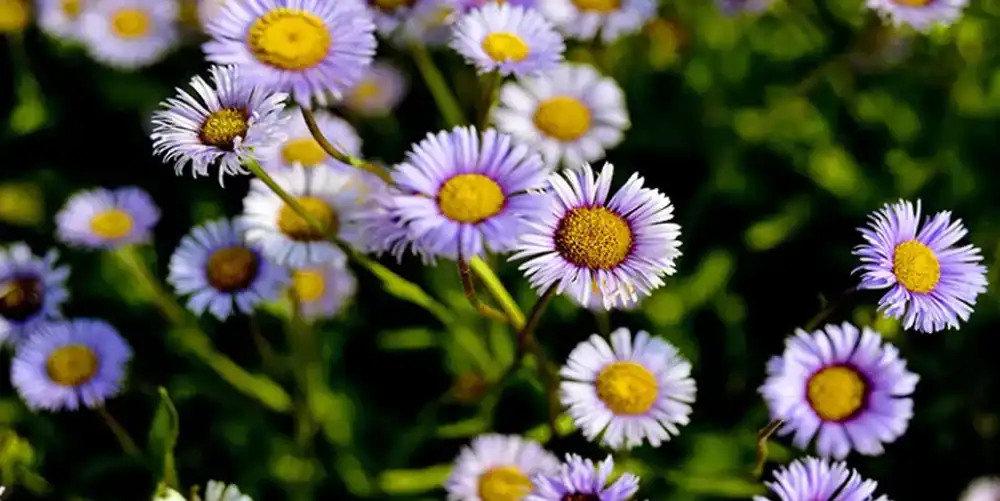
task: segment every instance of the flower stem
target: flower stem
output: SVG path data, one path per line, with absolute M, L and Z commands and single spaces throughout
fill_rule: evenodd
M 753 473 L 755 478 L 759 478 L 762 476 L 764 467 L 767 459 L 768 453 L 767 443 L 770 437 L 783 425 L 783 421 L 776 419 L 767 424 L 765 427 L 758 431 L 757 438 L 757 459 Z
M 366 171 L 377 176 L 388 183 L 391 183 L 391 177 L 385 170 L 356 157 L 346 154 L 341 151 L 326 138 L 319 126 L 312 111 L 306 108 L 301 108 L 302 115 L 312 136 L 328 155 L 341 162 Z
M 430 91 L 448 126 L 453 127 L 465 124 L 466 120 L 459 104 L 442 74 L 435 64 L 425 46 L 420 43 L 413 43 L 411 49 L 415 63 Z
M 525 324 L 525 317 L 519 306 L 487 263 L 478 257 L 472 257 L 469 261 L 469 265 L 472 272 L 476 274 L 492 297 L 504 312 L 514 328 L 519 330 L 523 328 Z
M 838 297 L 831 301 L 811 318 L 802 329 L 808 332 L 814 330 L 820 326 L 824 320 L 834 313 L 851 299 L 858 290 L 856 287 L 850 287 L 841 293 Z
M 544 291 L 535 304 L 530 313 L 527 321 L 517 334 L 518 355 L 512 368 L 515 368 L 526 352 L 530 352 L 534 356 L 545 387 L 546 400 L 548 405 L 547 420 L 552 436 L 557 436 L 557 429 L 556 422 L 559 413 L 558 388 L 558 380 L 554 369 L 546 356 L 542 347 L 534 337 L 534 330 L 537 326 L 547 306 L 556 294 L 557 286 L 554 284 Z
M 480 76 L 480 85 L 482 90 L 481 101 L 478 109 L 477 126 L 480 131 L 485 130 L 489 125 L 491 112 L 496 102 L 499 92 L 503 77 L 498 71 L 494 71 L 486 75 Z
M 461 280 L 465 294 L 470 303 L 482 314 L 487 317 L 499 322 L 507 323 L 511 320 L 503 313 L 482 302 L 478 297 L 476 293 L 468 262 L 460 255 L 457 262 Z
M 123 450 L 129 455 L 138 458 L 142 458 L 143 454 L 141 450 L 123 427 L 102 405 L 95 409 L 107 425 L 111 432 L 115 435 Z

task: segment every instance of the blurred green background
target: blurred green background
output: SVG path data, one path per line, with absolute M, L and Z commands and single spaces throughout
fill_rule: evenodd
M 1000 1 L 973 0 L 959 24 L 924 35 L 886 29 L 856 0 L 778 0 L 766 15 L 726 18 L 707 0 L 669 0 L 642 33 L 606 48 L 573 47 L 568 57 L 596 64 L 624 86 L 633 124 L 625 142 L 609 154 L 620 179 L 635 171 L 672 198 L 684 235 L 678 274 L 636 311 L 611 313 L 609 325 L 648 330 L 671 341 L 694 363 L 699 395 L 691 422 L 675 440 L 659 448 L 633 450 L 623 465 L 643 477 L 640 499 L 682 501 L 748 498 L 763 489 L 753 476 L 756 431 L 769 421 L 758 393 L 767 358 L 781 351 L 784 338 L 855 281 L 849 273 L 857 264 L 850 252 L 867 213 L 897 198 L 922 199 L 927 211 L 952 210 L 967 223 L 989 266 L 1000 253 L 1000 205 L 997 198 L 1000 121 Z M 301 428 L 295 411 L 276 412 L 233 388 L 177 341 L 188 334 L 173 330 L 143 298 L 133 279 L 99 253 L 63 249 L 63 261 L 72 266 L 67 316 L 103 317 L 117 327 L 135 349 L 128 392 L 107 404 L 132 436 L 144 444 L 159 403 L 157 387 L 166 387 L 180 415 L 175 467 L 184 487 L 215 479 L 236 483 L 256 500 L 357 499 L 444 500 L 441 484 L 462 444 L 488 430 L 547 438 L 543 386 L 532 370 L 523 370 L 497 399 L 481 399 L 484 384 L 509 366 L 514 351 L 509 331 L 476 315 L 464 298 L 453 263 L 423 269 L 415 259 L 384 264 L 423 286 L 455 316 L 447 325 L 418 307 L 390 296 L 366 270 L 357 270 L 361 291 L 345 315 L 317 326 L 324 384 L 307 398 L 296 391 L 281 316 L 268 311 L 219 323 L 206 317 L 200 323 L 218 351 L 253 373 L 267 375 L 292 395 L 295 410 L 308 403 L 322 419 L 318 429 Z M 205 69 L 196 34 L 164 63 L 131 75 L 100 67 L 77 48 L 59 45 L 31 27 L 23 33 L 0 35 L 0 242 L 27 241 L 38 254 L 55 245 L 53 215 L 72 192 L 89 187 L 136 185 L 148 190 L 164 212 L 154 243 L 156 271 L 163 278 L 173 248 L 194 223 L 239 214 L 248 179 L 230 179 L 223 190 L 213 178 L 180 178 L 151 154 L 148 115 L 174 88 Z M 993 286 L 963 329 L 931 335 L 904 332 L 873 312 L 879 293 L 863 293 L 829 318 L 874 326 L 899 347 L 921 380 L 915 395 L 916 415 L 907 433 L 878 458 L 850 456 L 850 462 L 894 500 L 954 499 L 971 478 L 1000 472 L 1000 383 L 997 297 Z M 96 413 L 31 414 L 4 378 L 0 383 L 0 471 L 2 483 L 17 484 L 14 499 L 147 500 L 157 480 L 153 472 L 127 457 Z M 396 163 L 410 143 L 444 126 L 409 57 L 382 44 L 379 51 L 411 74 L 412 91 L 393 117 L 357 122 L 367 157 Z M 536 335 L 557 362 L 604 321 L 559 298 L 544 317 Z M 475 101 L 475 75 L 451 52 L 433 53 L 465 104 Z M 514 266 L 494 258 L 498 273 L 525 310 L 535 298 Z M 549 449 L 601 458 L 607 453 L 575 433 L 548 441 Z M 802 452 L 771 442 L 771 460 L 784 463 Z M 0 355 L 6 373 L 11 354 Z

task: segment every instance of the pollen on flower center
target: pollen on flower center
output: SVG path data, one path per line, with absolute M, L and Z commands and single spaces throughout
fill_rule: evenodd
M 916 240 L 909 240 L 895 247 L 893 259 L 893 272 L 898 282 L 909 291 L 923 294 L 932 291 L 939 282 L 941 274 L 941 265 L 933 251 L 924 244 Z
M 533 120 L 536 127 L 548 136 L 564 141 L 573 141 L 584 135 L 591 128 L 591 110 L 578 99 L 568 96 L 556 96 L 540 103 L 534 113 Z
M 296 197 L 297 201 L 311 218 L 316 221 L 322 230 L 315 228 L 289 205 L 283 205 L 279 212 L 277 224 L 280 231 L 294 241 L 317 241 L 324 240 L 326 232 L 336 232 L 339 228 L 339 219 L 331 206 L 324 200 L 308 196 Z
M 514 61 L 523 61 L 529 54 L 529 47 L 518 35 L 508 32 L 495 32 L 487 35 L 483 40 L 481 44 L 483 49 L 490 58 L 497 62 Z
M 563 495 L 560 501 L 600 501 L 600 497 L 595 494 L 571 493 Z
M 292 286 L 296 297 L 301 301 L 306 303 L 316 301 L 322 297 L 326 288 L 325 279 L 323 273 L 317 270 L 295 270 L 292 275 Z
M 130 214 L 120 209 L 115 208 L 98 213 L 91 219 L 90 226 L 92 232 L 98 236 L 107 239 L 117 239 L 125 236 L 133 229 L 133 220 Z
M 81 0 L 62 0 L 60 6 L 64 14 L 70 19 L 76 19 L 80 13 L 81 7 Z
M 481 174 L 459 174 L 451 178 L 442 185 L 437 196 L 437 203 L 442 213 L 451 220 L 466 223 L 477 223 L 499 213 L 505 204 L 506 199 L 501 187 L 492 179 Z
M 489 469 L 480 476 L 478 484 L 478 497 L 483 501 L 520 501 L 531 491 L 532 485 L 530 479 L 515 466 L 500 466 Z
M 632 415 L 643 414 L 652 408 L 658 395 L 658 384 L 654 375 L 647 369 L 638 363 L 630 361 L 618 361 L 610 364 L 599 372 L 595 384 L 598 397 L 613 413 L 620 415 Z
M 621 4 L 621 0 L 572 0 L 572 3 L 580 10 L 602 13 L 610 13 L 619 10 Z
M 895 4 L 907 7 L 924 7 L 930 4 L 934 0 L 890 0 Z
M 556 249 L 563 258 L 576 265 L 592 269 L 610 269 L 622 263 L 630 254 L 633 242 L 633 233 L 628 223 L 620 216 L 604 207 L 579 207 L 570 210 L 559 223 L 554 236 Z
M 402 7 L 411 6 L 416 0 L 369 0 L 369 4 L 374 6 L 377 10 L 388 13 L 391 13 Z
M 62 386 L 78 386 L 86 383 L 94 377 L 98 370 L 99 362 L 97 354 L 89 347 L 84 345 L 75 344 L 59 347 L 50 354 L 46 364 L 47 373 L 51 380 Z
M 119 10 L 112 15 L 111 20 L 112 30 L 115 35 L 121 38 L 130 39 L 142 38 L 149 34 L 151 26 L 151 19 L 149 15 L 145 10 L 132 8 Z
M 18 322 L 26 321 L 41 310 L 44 298 L 44 289 L 43 284 L 37 277 L 21 276 L 0 283 L 0 317 L 11 321 Z
M 327 154 L 315 139 L 311 137 L 303 137 L 289 140 L 282 146 L 281 155 L 284 162 L 289 165 L 299 162 L 303 167 L 313 167 L 322 163 L 327 159 Z
M 246 290 L 256 277 L 259 271 L 259 259 L 253 251 L 242 246 L 234 246 L 216 250 L 209 257 L 206 267 L 207 280 L 212 287 L 220 292 L 231 293 Z
M 821 419 L 828 421 L 841 421 L 851 418 L 864 407 L 868 392 L 868 386 L 864 377 L 852 367 L 838 365 L 822 369 L 810 377 L 807 384 L 807 398 L 812 408 Z
M 213 112 L 202 125 L 199 136 L 202 143 L 227 151 L 234 151 L 236 138 L 245 136 L 249 127 L 249 117 L 246 111 L 239 109 L 227 108 Z
M 282 7 L 268 12 L 256 20 L 249 30 L 248 43 L 250 52 L 261 62 L 282 70 L 299 71 L 312 68 L 325 59 L 331 46 L 332 40 L 331 34 L 321 18 L 305 10 Z

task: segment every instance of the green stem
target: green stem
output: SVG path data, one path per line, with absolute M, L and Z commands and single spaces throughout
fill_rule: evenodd
M 482 302 L 478 297 L 475 290 L 475 286 L 473 282 L 469 265 L 460 254 L 457 263 L 458 265 L 460 277 L 466 297 L 473 307 L 483 315 L 498 322 L 509 323 L 509 318 L 503 313 Z
M 757 460 L 753 472 L 754 478 L 759 478 L 762 476 L 764 467 L 767 459 L 768 453 L 767 443 L 770 437 L 783 425 L 783 421 L 779 420 L 774 420 L 758 431 L 756 448 L 757 450 Z
M 491 112 L 495 104 L 498 97 L 503 77 L 498 71 L 494 71 L 486 75 L 480 76 L 480 85 L 482 90 L 481 101 L 478 108 L 478 115 L 476 124 L 480 131 L 485 130 L 489 125 Z
M 420 43 L 413 43 L 410 48 L 418 69 L 429 89 L 448 126 L 453 127 L 467 123 L 459 104 L 442 74 L 433 61 L 425 46 Z
M 824 320 L 834 313 L 851 299 L 858 290 L 856 287 L 850 287 L 841 293 L 838 297 L 831 301 L 811 318 L 802 329 L 808 332 L 814 330 L 820 326 Z
M 312 136 L 328 155 L 341 162 L 366 171 L 375 175 L 388 183 L 392 182 L 389 173 L 383 169 L 353 156 L 347 154 L 341 151 L 326 138 L 318 124 L 312 111 L 306 108 L 301 108 L 302 115 Z
M 123 450 L 129 455 L 141 459 L 143 455 L 141 450 L 123 427 L 102 405 L 95 409 L 111 431 L 115 435 Z
M 485 261 L 478 257 L 472 257 L 469 261 L 469 265 L 472 272 L 476 274 L 487 290 L 509 319 L 513 327 L 519 330 L 523 328 L 525 324 L 525 317 L 517 303 L 496 275 Z
M 533 334 L 547 306 L 556 294 L 557 286 L 553 285 L 542 293 L 532 309 L 524 326 L 517 334 L 518 360 L 523 358 L 525 352 L 531 352 L 535 359 L 545 387 L 546 400 L 548 405 L 547 421 L 553 438 L 556 437 L 558 432 L 556 422 L 559 413 L 558 388 L 558 378 L 550 362 L 543 351 L 542 346 L 538 343 Z M 515 366 L 519 363 L 515 360 Z

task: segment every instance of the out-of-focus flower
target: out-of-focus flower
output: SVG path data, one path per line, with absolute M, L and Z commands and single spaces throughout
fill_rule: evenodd
M 905 24 L 921 31 L 928 31 L 936 25 L 949 25 L 955 22 L 961 15 L 969 0 L 866 0 L 866 6 L 871 9 L 897 26 Z
M 0 34 L 7 33 L 11 33 L 23 30 L 29 23 L 31 19 L 31 12 L 29 3 L 25 0 L 0 0 Z
M 249 496 L 242 494 L 237 486 L 233 485 L 228 485 L 222 482 L 216 481 L 210 481 L 206 484 L 205 495 L 202 500 L 191 500 L 194 501 L 253 501 Z
M 745 12 L 754 13 L 763 12 L 772 5 L 774 0 L 716 0 L 716 2 L 722 12 L 728 15 L 734 15 Z
M 44 216 L 44 194 L 38 185 L 30 182 L 11 182 L 0 185 L 0 221 L 13 225 L 28 226 L 35 226 L 41 223 Z
M 469 446 L 463 448 L 457 460 L 453 471 L 445 486 L 448 493 L 447 501 L 497 501 L 520 500 L 532 490 L 531 476 L 538 474 L 555 474 L 559 468 L 559 461 L 550 453 L 537 443 L 519 436 L 490 434 L 477 437 Z
M 464 57 L 467 63 L 476 67 L 480 74 L 496 71 L 503 75 L 533 75 L 552 69 L 562 60 L 565 47 L 564 40 L 547 19 L 533 9 L 491 2 L 460 17 L 453 29 L 451 47 Z
M 332 318 L 339 314 L 356 293 L 357 287 L 357 281 L 348 267 L 344 266 L 321 266 L 309 268 L 297 269 L 292 271 L 292 289 L 299 302 L 302 316 L 309 319 Z
M 62 242 L 74 246 L 95 249 L 109 249 L 148 242 L 152 237 L 153 230 L 160 218 L 160 211 L 147 192 L 137 187 L 126 187 L 115 189 L 98 188 L 77 193 L 68 199 L 64 206 L 56 216 L 57 236 Z
M 592 40 L 599 37 L 603 43 L 610 43 L 625 35 L 638 32 L 648 20 L 656 14 L 656 0 L 545 0 L 538 3 L 537 8 L 557 26 L 567 37 L 582 40 Z
M 290 169 L 297 165 L 306 168 L 335 165 L 355 169 L 330 157 L 311 133 L 299 109 L 290 108 L 284 111 L 282 120 L 284 124 L 281 129 L 282 140 L 258 149 L 255 153 L 259 156 L 262 166 L 270 170 L 280 171 Z M 350 123 L 324 110 L 316 110 L 313 114 L 323 136 L 342 152 L 352 156 L 359 156 L 361 152 L 362 140 Z
M 540 0 L 448 0 L 449 4 L 457 15 L 462 15 L 491 3 L 507 4 L 513 6 L 520 6 L 529 9 L 536 8 Z
M 54 38 L 66 41 L 76 41 L 80 37 L 81 27 L 81 14 L 86 6 L 95 0 L 39 0 L 37 4 L 39 26 L 45 33 Z
M 830 462 L 825 459 L 808 457 L 794 461 L 774 474 L 775 482 L 764 482 L 772 492 L 773 496 L 755 496 L 753 501 L 769 501 L 776 498 L 781 501 L 818 501 L 890 501 L 885 495 L 874 499 L 874 492 L 878 484 L 872 480 L 863 479 L 857 471 L 849 468 L 844 462 Z
M 0 345 L 8 342 L 17 345 L 45 321 L 61 317 L 60 306 L 68 299 L 69 295 L 66 284 L 69 274 L 69 267 L 57 265 L 58 255 L 57 251 L 51 250 L 42 257 L 33 256 L 30 248 L 24 243 L 15 243 L 4 249 L 0 247 Z
M 626 472 L 609 485 L 608 482 L 614 469 L 614 461 L 610 455 L 596 466 L 590 459 L 586 459 L 574 454 L 568 454 L 565 461 L 556 473 L 535 475 L 532 479 L 535 488 L 523 501 L 563 501 L 570 500 L 625 501 L 631 498 L 638 490 L 639 478 L 634 474 Z
M 408 90 L 408 81 L 405 74 L 395 66 L 390 63 L 376 60 L 361 79 L 346 95 L 342 103 L 345 107 L 353 112 L 366 117 L 388 116 L 404 98 Z
M 972 481 L 959 497 L 959 501 L 995 501 L 1000 498 L 1000 478 L 996 477 L 982 477 Z
M 123 70 L 134 70 L 148 66 L 161 61 L 179 40 L 177 21 L 177 5 L 176 1 L 150 0 L 100 0 L 86 3 L 81 15 L 80 37 L 93 58 L 110 66 Z

